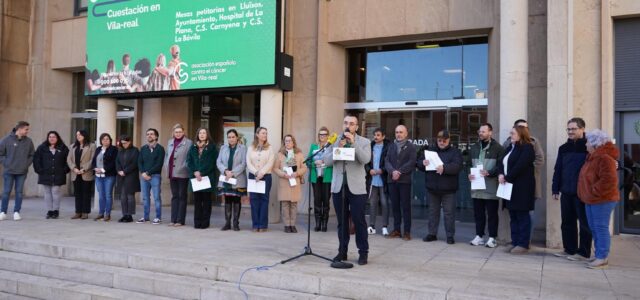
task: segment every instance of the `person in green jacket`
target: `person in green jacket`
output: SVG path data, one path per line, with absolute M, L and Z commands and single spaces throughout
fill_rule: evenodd
M 194 178 L 198 181 L 206 180 L 210 180 L 210 188 L 199 190 L 193 192 L 194 210 L 194 228 L 199 229 L 205 229 L 209 227 L 212 207 L 212 192 L 217 183 L 217 179 L 215 176 L 215 171 L 216 161 L 218 153 L 215 145 L 212 141 L 209 132 L 206 128 L 199 128 L 197 132 L 193 145 L 189 149 L 187 160 L 187 164 L 190 178 Z M 193 190 L 191 185 L 190 189 Z
M 314 195 L 314 206 L 316 225 L 314 229 L 316 232 L 321 231 L 326 232 L 329 215 L 331 190 L 332 166 L 325 166 L 325 165 L 322 159 L 324 153 L 324 149 L 321 153 L 317 154 L 309 165 L 310 171 L 310 181 L 312 184 Z M 318 142 L 311 144 L 310 150 L 308 156 L 312 155 L 328 142 L 329 130 L 324 126 L 318 130 Z

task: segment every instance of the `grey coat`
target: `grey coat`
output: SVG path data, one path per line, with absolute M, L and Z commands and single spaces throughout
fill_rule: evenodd
M 247 151 L 246 146 L 238 143 L 237 148 L 234 154 L 233 161 L 233 169 L 231 170 L 234 176 L 237 180 L 237 185 L 231 187 L 235 188 L 247 188 L 246 161 L 246 153 Z M 218 169 L 221 175 L 224 175 L 224 171 L 227 170 L 230 151 L 229 146 L 226 144 L 221 147 L 216 163 Z M 218 187 L 222 188 L 224 183 L 220 181 L 218 184 Z
M 35 150 L 32 140 L 26 136 L 19 140 L 15 133 L 11 133 L 0 140 L 0 164 L 2 164 L 6 173 L 17 175 L 23 175 L 28 173 L 28 168 L 32 163 Z
M 188 138 L 184 137 L 179 145 L 177 145 L 176 151 L 174 155 L 173 166 L 173 178 L 189 178 L 189 174 L 187 166 L 187 157 L 189 150 L 192 145 L 192 141 Z M 165 155 L 164 164 L 165 174 L 170 177 L 169 170 L 169 159 L 174 149 L 174 138 L 171 138 L 167 143 L 167 151 Z
M 355 148 L 355 161 L 344 161 L 344 169 L 346 169 L 347 185 L 352 194 L 358 195 L 367 194 L 366 185 L 366 176 L 365 165 L 369 163 L 372 155 L 371 150 L 371 143 L 369 139 L 356 135 L 356 140 L 355 145 L 351 145 Z M 333 170 L 331 188 L 331 193 L 338 193 L 342 190 L 343 176 L 343 162 L 336 162 L 334 165 L 333 156 L 333 152 L 334 144 L 328 148 L 323 157 L 324 162 L 328 166 L 333 166 Z

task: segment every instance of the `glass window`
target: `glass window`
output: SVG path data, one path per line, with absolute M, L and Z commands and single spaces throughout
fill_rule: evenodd
M 88 5 L 88 0 L 75 0 L 74 11 L 74 15 L 77 16 L 85 16 L 87 15 Z
M 85 89 L 85 81 L 84 83 L 85 75 L 84 71 L 78 73 L 74 73 L 73 77 L 73 87 L 72 96 L 73 100 L 72 107 L 72 113 L 93 113 L 97 112 L 97 98 L 88 97 L 84 95 Z
M 453 99 L 474 99 L 487 97 L 488 67 L 488 48 L 487 37 L 438 41 L 432 41 L 416 43 L 349 49 L 349 102 L 377 102 Z

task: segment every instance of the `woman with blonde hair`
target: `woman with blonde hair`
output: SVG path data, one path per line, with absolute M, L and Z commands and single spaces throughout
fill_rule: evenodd
M 301 199 L 301 187 L 303 177 L 307 170 L 302 152 L 297 146 L 295 139 L 291 134 L 287 134 L 283 139 L 281 148 L 275 161 L 273 172 L 279 177 L 278 184 L 278 197 L 281 203 L 282 215 L 285 226 L 284 232 L 288 233 L 298 233 L 295 225 L 297 213 L 297 204 Z
M 248 147 L 246 156 L 247 172 L 250 180 L 261 181 L 265 181 L 265 193 L 260 193 L 250 192 L 250 200 L 252 216 L 252 227 L 254 232 L 266 232 L 268 227 L 268 217 L 269 195 L 272 182 L 271 173 L 274 163 L 275 157 L 275 153 L 267 140 L 268 134 L 266 127 L 257 127 L 252 145 Z

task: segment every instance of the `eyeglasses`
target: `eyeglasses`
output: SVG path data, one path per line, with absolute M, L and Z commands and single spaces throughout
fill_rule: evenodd
M 569 132 L 576 131 L 580 129 L 581 128 L 577 128 L 578 127 L 574 128 L 566 128 L 566 131 Z
M 323 136 L 327 136 L 329 134 L 325 133 L 319 133 L 318 135 L 319 137 Z

